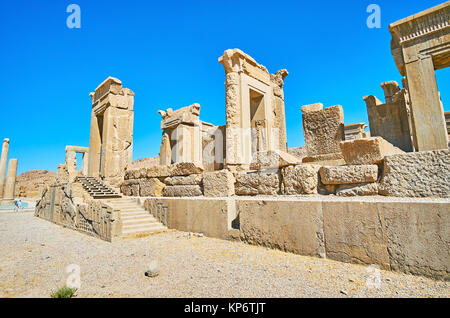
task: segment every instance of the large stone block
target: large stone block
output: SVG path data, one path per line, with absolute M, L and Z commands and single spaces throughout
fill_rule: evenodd
M 339 143 L 344 140 L 344 115 L 342 106 L 339 105 L 315 111 L 309 111 L 303 112 L 303 127 L 308 156 L 313 156 L 334 153 L 339 153 L 340 151 Z
M 237 207 L 240 223 L 241 239 L 251 244 L 260 245 L 278 249 L 303 255 L 325 257 L 325 251 L 323 229 L 322 210 L 320 202 L 296 202 L 272 200 L 237 200 Z
M 385 224 L 378 208 L 378 204 L 373 202 L 337 202 L 324 201 L 322 205 L 325 240 L 326 252 L 327 258 L 333 259 L 338 261 L 370 265 L 375 263 L 384 269 L 390 269 L 390 265 Z
M 321 168 L 319 172 L 321 177 L 322 184 L 354 184 L 376 182 L 378 175 L 378 165 L 351 165 L 349 166 L 326 166 Z
M 343 197 L 364 196 L 373 196 L 378 195 L 378 183 L 364 183 L 366 184 L 349 185 L 345 185 L 339 186 L 336 190 L 336 195 L 339 196 Z
M 286 167 L 281 170 L 282 178 L 281 186 L 281 190 L 282 194 L 287 195 L 310 194 L 317 194 L 317 190 L 319 183 L 319 177 L 318 172 L 321 166 L 317 165 L 303 164 L 302 165 L 292 166 Z
M 409 202 L 406 204 L 403 202 L 390 202 L 380 204 L 380 210 L 383 211 L 385 224 L 388 250 L 390 257 L 391 269 L 398 271 L 441 279 L 450 280 L 450 256 L 449 252 L 450 240 L 450 207 L 448 202 Z
M 139 181 L 137 180 L 126 180 L 121 184 L 120 189 L 121 193 L 125 195 L 126 196 L 139 196 L 140 194 L 139 187 Z
M 235 191 L 236 195 L 277 195 L 279 191 L 279 177 L 277 173 L 247 173 L 238 173 L 236 176 Z
M 386 196 L 407 197 L 440 197 L 445 198 L 450 197 L 450 150 L 439 150 L 435 151 L 420 152 L 389 156 L 385 158 L 383 165 L 383 174 L 380 182 L 379 193 Z
M 234 182 L 235 184 L 235 179 L 233 175 L 230 171 L 226 170 L 221 170 L 214 172 L 207 172 L 203 173 L 203 177 L 204 195 L 207 197 L 222 197 L 233 196 L 235 193 Z
M 202 174 L 195 174 L 191 175 L 185 176 L 167 177 L 165 180 L 164 178 L 164 183 L 168 185 L 198 185 L 202 184 L 203 177 Z
M 229 232 L 232 228 L 232 223 L 236 216 L 235 204 L 233 200 L 214 198 L 215 199 L 195 198 L 152 198 L 145 201 L 144 206 L 153 215 L 158 218 L 163 218 L 168 228 L 188 232 L 193 232 L 202 233 L 207 236 L 224 239 L 229 238 Z
M 181 163 L 177 163 L 170 166 L 170 175 L 173 176 L 186 176 L 194 174 L 199 174 L 203 172 L 203 167 L 201 164 L 190 162 L 179 162 Z
M 163 196 L 168 197 L 189 197 L 202 196 L 202 191 L 201 186 L 197 185 L 177 185 L 173 186 L 165 186 L 163 190 Z
M 302 160 L 303 163 L 306 163 L 320 165 L 333 166 L 344 165 L 345 163 L 342 153 L 331 153 L 333 154 L 329 154 L 310 156 L 304 157 Z
M 346 163 L 352 165 L 376 164 L 381 163 L 385 156 L 396 154 L 404 153 L 402 150 L 394 146 L 382 138 L 380 137 L 372 137 L 370 138 L 359 139 L 341 142 L 340 146 Z
M 294 156 L 286 152 L 279 150 L 273 150 L 269 151 L 265 151 L 257 152 L 253 157 L 250 167 L 251 170 L 271 169 L 275 168 L 276 169 L 282 167 L 293 165 L 301 164 L 301 160 Z
M 147 179 L 143 179 L 139 181 L 139 192 L 140 196 L 144 197 L 149 196 L 155 196 L 157 197 L 162 196 L 162 192 L 164 187 L 165 187 L 164 183 L 163 183 L 156 178 L 151 178 Z

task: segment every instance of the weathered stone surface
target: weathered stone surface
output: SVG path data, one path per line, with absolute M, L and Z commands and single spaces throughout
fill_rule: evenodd
M 370 137 L 372 138 L 367 138 L 347 141 L 341 142 L 340 146 L 346 163 L 351 165 L 355 165 L 374 164 L 381 163 L 385 156 L 396 154 L 404 153 L 403 151 L 388 142 L 380 137 Z
M 134 98 L 134 94 L 131 90 L 122 87 L 120 80 L 109 77 L 101 84 L 96 88 L 95 93 L 91 93 L 92 102 L 91 123 L 89 149 L 88 175 L 94 177 L 102 176 L 104 180 L 114 186 L 119 186 L 124 179 L 125 168 L 131 164 L 133 148 L 133 130 L 134 114 L 133 110 Z
M 390 269 L 390 265 L 386 232 L 386 227 L 377 203 L 369 202 L 330 202 L 324 201 L 322 205 L 326 252 L 327 258 L 339 261 L 362 264 L 376 264 L 385 269 Z
M 236 202 L 240 221 L 241 240 L 252 244 L 265 246 L 304 255 L 321 257 L 325 257 L 325 251 L 323 229 L 322 211 L 320 202 L 302 202 L 302 204 L 295 202 L 272 200 L 240 200 Z
M 324 184 L 349 184 L 368 183 L 377 181 L 378 173 L 378 165 L 351 165 L 349 166 L 326 166 L 321 168 L 319 172 L 321 177 L 321 182 Z
M 121 184 L 120 189 L 121 193 L 125 195 L 126 196 L 139 196 L 140 194 L 139 188 L 140 188 L 138 180 L 126 180 Z
M 164 183 L 168 185 L 198 185 L 202 184 L 203 177 L 202 174 L 195 174 L 191 175 L 185 176 L 167 177 L 165 180 L 164 178 Z
M 331 153 L 333 154 L 329 154 L 310 156 L 304 157 L 302 160 L 303 163 L 307 163 L 319 165 L 334 166 L 344 165 L 345 163 L 342 153 Z
M 168 228 L 188 232 L 202 233 L 206 236 L 224 239 L 228 238 L 228 234 L 232 228 L 232 221 L 236 219 L 236 214 L 235 203 L 228 199 L 210 198 L 186 198 L 182 199 L 166 198 L 150 198 L 145 201 L 144 205 L 145 209 L 149 211 L 156 217 L 158 217 L 158 213 L 162 212 L 166 213 L 167 225 Z
M 6 174 L 7 161 L 9 148 L 9 139 L 5 138 L 2 145 L 2 149 L 0 161 L 0 198 L 2 198 L 4 189 L 5 178 Z
M 313 104 L 305 105 L 301 107 L 301 111 L 304 113 L 309 112 L 313 112 L 323 110 L 323 104 L 321 103 L 315 103 Z
M 255 153 L 252 160 L 250 167 L 251 170 L 259 170 L 264 169 L 279 168 L 292 165 L 296 165 L 301 164 L 301 160 L 294 156 L 290 154 L 280 150 L 276 150 L 272 151 L 264 151 Z
M 445 203 L 429 202 L 425 203 L 417 202 L 410 202 L 406 205 L 402 202 L 392 202 L 388 203 L 380 204 L 380 209 L 384 215 L 384 221 L 386 229 L 387 245 L 390 258 L 391 269 L 417 275 L 421 275 L 446 280 L 450 280 L 450 256 L 449 252 L 450 238 L 450 203 Z
M 409 153 L 398 155 L 389 156 L 385 158 L 383 165 L 383 173 L 379 188 L 379 193 L 386 196 L 407 197 L 441 197 L 445 198 L 450 197 L 450 150 L 442 150 L 423 152 Z
M 349 185 L 339 186 L 336 191 L 336 195 L 339 196 L 347 197 L 356 196 L 373 196 L 378 194 L 378 184 L 376 183 L 367 183 L 365 184 L 353 185 Z
M 168 197 L 189 197 L 202 196 L 202 190 L 200 186 L 198 185 L 177 185 L 173 186 L 165 186 L 163 190 L 163 196 Z
M 386 103 L 384 104 L 374 96 L 368 96 L 364 97 L 367 107 L 367 111 L 371 135 L 373 137 L 378 136 L 383 138 L 395 146 L 407 152 L 413 151 L 412 145 L 410 127 L 408 116 L 409 107 L 407 104 L 408 95 L 406 89 L 401 90 L 395 81 L 391 81 L 380 84 L 385 92 L 385 97 Z
M 278 174 L 274 173 L 238 173 L 236 176 L 235 191 L 236 195 L 276 195 L 279 191 L 279 178 Z
M 303 164 L 302 165 L 292 166 L 286 167 L 281 170 L 282 178 L 281 188 L 282 194 L 286 195 L 309 194 L 317 194 L 317 190 L 319 181 L 319 177 L 318 172 L 321 167 L 317 165 Z
M 203 167 L 201 164 L 188 162 L 183 162 L 165 166 L 160 165 L 147 167 L 136 169 L 127 170 L 125 174 L 125 179 L 153 178 L 161 178 L 173 176 L 186 176 L 194 174 L 199 174 L 203 172 Z
M 322 155 L 324 154 L 337 153 L 341 152 L 339 145 L 340 142 L 344 140 L 344 116 L 342 106 L 338 105 L 316 111 L 308 111 L 303 113 L 303 127 L 308 156 Z
M 3 200 L 14 200 L 15 189 L 16 183 L 17 168 L 18 164 L 18 159 L 10 159 L 9 161 L 6 180 L 5 182 L 3 196 Z
M 171 175 L 170 168 L 172 166 L 150 166 L 152 167 L 144 168 L 139 169 L 143 172 L 139 174 L 143 177 L 151 178 L 166 177 Z M 135 174 L 136 176 L 136 171 Z
M 207 172 L 203 173 L 203 177 L 204 195 L 208 197 L 222 197 L 233 196 L 235 193 L 234 182 L 235 184 L 235 179 L 233 175 L 230 171 L 226 170 L 221 170 L 216 172 Z
M 173 176 L 186 176 L 194 174 L 198 174 L 202 173 L 204 169 L 202 165 L 198 163 L 186 162 L 180 162 L 182 163 L 177 163 L 170 166 L 170 175 Z
M 143 179 L 139 181 L 139 192 L 140 196 L 144 197 L 149 196 L 155 196 L 157 197 L 162 196 L 162 192 L 165 185 L 159 179 L 155 178 L 151 178 L 147 179 Z

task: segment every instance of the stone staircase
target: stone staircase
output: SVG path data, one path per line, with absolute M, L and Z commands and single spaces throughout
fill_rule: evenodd
M 92 198 L 96 199 L 119 198 L 122 197 L 102 181 L 94 177 L 89 177 L 81 176 L 77 178 L 77 182 L 81 183 L 84 189 Z
M 109 205 L 120 212 L 120 217 L 122 224 L 122 237 L 140 237 L 165 231 L 168 229 L 147 211 L 137 204 L 133 199 L 124 197 L 105 200 Z

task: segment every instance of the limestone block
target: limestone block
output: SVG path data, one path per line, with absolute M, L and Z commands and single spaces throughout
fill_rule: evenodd
M 139 181 L 139 195 L 143 197 L 149 196 L 153 196 L 157 197 L 162 196 L 162 192 L 164 187 L 165 187 L 165 184 L 160 181 L 156 178 L 150 178 L 148 179 L 143 179 Z
M 255 153 L 250 167 L 251 170 L 259 170 L 264 169 L 279 168 L 291 165 L 296 165 L 301 164 L 301 160 L 294 156 L 286 152 L 279 150 L 274 150 L 272 151 L 263 151 Z
M 303 127 L 308 156 L 312 156 L 333 153 L 339 153 L 340 151 L 339 143 L 344 139 L 344 116 L 342 106 L 339 105 L 315 111 L 307 111 L 303 113 Z
M 429 201 L 425 203 L 419 202 L 408 202 L 406 209 L 404 202 L 392 202 L 380 204 L 380 210 L 383 211 L 386 229 L 387 243 L 390 259 L 391 269 L 408 273 L 446 280 L 450 280 L 450 257 L 449 253 L 450 235 L 450 204 L 441 202 L 431 202 Z
M 236 175 L 235 191 L 236 195 L 276 195 L 279 191 L 279 177 L 277 173 L 249 173 L 241 172 Z
M 198 185 L 176 185 L 172 186 L 165 186 L 163 190 L 163 196 L 168 197 L 189 197 L 202 196 L 202 190 L 200 186 Z
M 315 103 L 313 104 L 305 105 L 301 107 L 301 111 L 304 113 L 309 112 L 313 112 L 323 110 L 323 104 L 321 103 Z
M 346 163 L 351 165 L 355 165 L 374 164 L 381 163 L 385 156 L 404 153 L 402 150 L 394 146 L 382 138 L 380 137 L 370 137 L 372 138 L 359 139 L 341 142 L 340 146 Z
M 321 165 L 333 166 L 344 165 L 345 163 L 342 153 L 338 152 L 340 153 L 335 153 L 329 154 L 310 156 L 304 157 L 302 161 L 303 163 L 307 163 Z
M 303 165 L 291 166 L 283 168 L 281 172 L 282 176 L 281 188 L 282 194 L 287 195 L 310 194 L 317 194 L 317 190 L 319 182 L 319 176 L 318 172 L 320 168 L 318 165 L 302 164 Z
M 325 247 L 324 240 L 322 210 L 320 202 L 301 202 L 289 201 L 267 200 L 239 200 L 236 204 L 240 222 L 241 240 L 249 243 L 278 249 L 303 255 L 325 257 Z
M 188 232 L 202 233 L 206 236 L 217 238 L 226 239 L 231 228 L 231 223 L 236 217 L 235 204 L 228 199 L 210 198 L 207 199 L 203 198 L 151 198 L 146 200 L 144 204 L 145 208 L 157 218 L 165 214 L 166 224 L 168 228 Z
M 165 177 L 170 176 L 170 166 L 152 166 L 147 168 L 146 169 L 146 177 L 151 178 Z
M 140 194 L 139 188 L 139 184 L 137 180 L 127 180 L 122 183 L 120 187 L 120 191 L 126 196 L 139 196 Z
M 234 182 L 235 184 L 235 179 L 232 173 L 228 170 L 221 170 L 214 172 L 204 172 L 203 177 L 204 195 L 207 197 L 222 197 L 233 196 L 235 193 Z
M 373 202 L 336 202 L 324 201 L 322 205 L 324 230 L 326 251 L 327 258 L 348 263 L 366 264 L 367 265 L 376 264 L 385 269 L 390 269 L 390 265 L 386 232 L 386 227 L 377 203 Z
M 319 172 L 321 177 L 321 182 L 324 184 L 349 184 L 368 183 L 377 181 L 378 173 L 378 165 L 351 165 L 349 166 L 326 166 L 321 168 Z
M 191 175 L 185 176 L 167 177 L 165 180 L 164 178 L 164 183 L 168 185 L 198 185 L 202 184 L 203 177 L 202 174 L 195 174 Z
M 400 154 L 386 157 L 383 164 L 383 174 L 380 182 L 379 193 L 386 196 L 407 197 L 439 197 L 446 198 L 450 197 L 450 150 L 441 150 Z
M 194 174 L 198 174 L 202 173 L 204 169 L 203 168 L 202 164 L 189 162 L 180 162 L 182 163 L 177 163 L 170 166 L 169 165 L 170 176 L 186 176 Z
M 378 184 L 376 183 L 364 183 L 366 184 L 351 185 L 347 185 L 339 186 L 336 191 L 336 195 L 339 196 L 345 197 L 360 196 L 373 196 L 378 194 Z

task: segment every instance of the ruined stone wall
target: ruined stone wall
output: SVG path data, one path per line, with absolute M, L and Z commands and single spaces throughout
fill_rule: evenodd
M 197 197 L 202 196 L 217 197 L 269 195 L 273 196 L 282 195 L 291 196 L 320 194 L 347 197 L 363 196 L 424 197 L 450 198 L 450 150 L 445 150 L 411 153 L 405 153 L 378 137 L 342 142 L 341 147 L 348 165 L 334 166 L 324 166 L 316 164 L 289 164 L 279 169 L 265 169 L 257 171 L 237 172 L 232 173 L 226 169 L 212 172 L 204 171 L 202 166 L 191 163 L 181 163 L 168 166 L 156 166 L 127 171 L 120 190 L 126 196 L 157 197 Z
M 250 244 L 263 246 L 303 255 L 330 259 L 343 262 L 367 265 L 377 265 L 381 268 L 446 280 L 450 279 L 450 266 L 448 250 L 449 224 L 449 201 L 442 199 L 396 199 L 377 197 L 369 201 L 357 198 L 321 197 L 273 197 L 191 198 L 146 198 L 144 204 L 145 208 L 156 218 L 170 228 L 190 232 L 202 233 L 210 237 L 242 241 Z
M 44 189 L 41 199 L 36 203 L 35 216 L 36 216 L 71 229 L 80 231 L 107 241 L 112 241 L 112 239 L 120 233 L 120 220 L 116 212 L 102 200 L 90 200 L 92 199 L 83 200 L 80 196 L 79 189 L 73 189 L 71 185 L 64 183 L 55 183 Z

